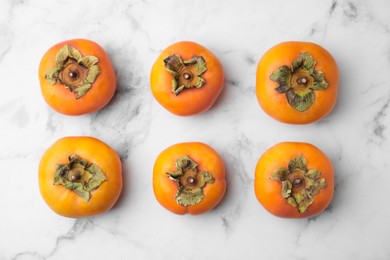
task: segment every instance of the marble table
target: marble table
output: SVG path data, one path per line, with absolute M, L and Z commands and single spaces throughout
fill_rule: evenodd
M 390 86 L 390 2 L 386 0 L 264 1 L 191 1 L 183 0 L 155 1 L 143 0 L 125 1 L 117 0 L 105 1 L 95 0 L 75 1 L 1 0 L 0 5 L 0 76 L 2 93 L 0 97 L 0 177 L 0 259 L 297 259 L 390 259 L 390 205 L 387 197 L 390 180 Z M 332 113 L 317 123 L 305 125 L 287 125 L 274 120 L 262 111 L 255 97 L 255 74 L 258 61 L 265 51 L 276 44 L 287 40 L 312 41 L 324 46 L 337 60 L 340 72 L 340 89 L 337 104 Z M 50 210 L 41 197 L 38 189 L 37 170 L 40 159 L 46 148 L 62 136 L 92 135 L 109 144 L 119 153 L 123 164 L 124 189 L 119 201 L 107 214 L 89 218 L 75 219 L 61 217 Z M 266 149 L 281 141 L 298 141 L 313 143 L 328 155 L 335 168 L 335 196 L 330 206 L 321 214 L 312 218 L 298 220 L 277 218 L 268 213 L 256 200 L 253 189 L 254 169 L 258 159 Z M 52 110 L 42 99 L 36 70 L 43 54 L 54 43 L 73 38 L 88 38 L 101 44 L 111 57 L 118 80 L 116 95 L 108 106 L 97 113 L 75 117 L 64 116 Z M 209 144 L 222 155 L 227 169 L 227 194 L 218 207 L 206 214 L 198 216 L 178 216 L 167 211 L 157 203 L 152 190 L 152 170 L 155 158 L 165 148 L 176 142 L 199 141 Z M 164 110 L 154 99 L 149 88 L 149 75 L 152 64 L 162 49 L 179 40 L 191 40 L 206 46 L 220 58 L 226 73 L 225 88 L 215 105 L 206 113 L 191 117 L 177 117 Z

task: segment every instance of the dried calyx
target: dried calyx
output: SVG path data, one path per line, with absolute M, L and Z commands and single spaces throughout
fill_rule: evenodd
M 314 104 L 316 96 L 314 90 L 324 90 L 328 87 L 328 83 L 325 80 L 322 71 L 316 70 L 315 69 L 316 62 L 312 55 L 308 52 L 302 52 L 299 56 L 292 64 L 291 69 L 285 65 L 280 67 L 273 72 L 270 77 L 271 80 L 276 82 L 280 85 L 275 90 L 279 93 L 285 93 L 289 104 L 295 109 L 300 112 L 304 112 Z
M 173 75 L 172 84 L 172 93 L 179 95 L 184 89 L 197 88 L 201 88 L 206 82 L 201 76 L 207 69 L 206 63 L 202 56 L 199 57 L 195 56 L 188 60 L 183 60 L 180 55 L 174 54 L 164 59 L 164 64 L 167 71 Z
M 314 201 L 313 197 L 319 193 L 321 189 L 326 189 L 326 182 L 324 178 L 320 178 L 321 172 L 316 169 L 307 169 L 305 156 L 301 155 L 294 158 L 289 162 L 288 168 L 279 168 L 271 175 L 271 179 L 274 180 L 281 181 L 282 187 L 281 192 L 283 197 L 286 199 L 287 203 L 296 208 L 300 213 L 304 213 Z
M 54 185 L 63 185 L 68 189 L 74 191 L 78 195 L 85 201 L 89 201 L 91 197 L 91 192 L 99 188 L 102 183 L 107 180 L 107 178 L 104 173 L 99 166 L 93 163 L 88 164 L 87 161 L 81 158 L 76 155 L 70 155 L 68 158 L 69 163 L 65 164 L 58 164 L 56 170 L 54 174 Z
M 176 171 L 171 172 L 167 172 L 168 176 L 174 181 L 178 184 L 178 191 L 176 195 L 176 201 L 179 205 L 186 206 L 195 205 L 199 203 L 204 197 L 203 189 L 207 183 L 213 183 L 214 181 L 212 174 L 206 171 L 199 171 L 197 168 L 198 164 L 191 159 L 187 155 L 176 160 Z
M 71 92 L 76 94 L 76 99 L 83 97 L 89 90 L 92 86 L 96 79 L 100 73 L 99 67 L 97 64 L 99 60 L 94 56 L 84 56 L 74 47 L 70 45 L 66 45 L 60 49 L 56 56 L 56 66 L 51 69 L 44 77 L 53 85 L 57 83 L 64 84 L 66 88 L 69 88 Z

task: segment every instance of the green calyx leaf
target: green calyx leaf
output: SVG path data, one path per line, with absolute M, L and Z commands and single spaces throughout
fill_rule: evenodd
M 82 183 L 72 182 L 65 182 L 65 181 L 62 183 L 60 183 L 68 189 L 73 191 L 85 201 L 87 202 L 89 201 L 91 197 L 90 192 L 86 191 L 84 188 Z
M 310 193 L 306 192 L 301 193 L 295 194 L 293 196 L 298 205 L 298 210 L 300 213 L 304 213 L 309 207 L 313 202 L 314 201 Z
M 68 60 L 68 59 L 72 59 L 77 61 L 81 59 L 82 58 L 82 54 L 74 47 L 70 45 L 66 45 L 60 49 L 56 56 L 56 63 L 58 67 L 60 67 L 64 65 Z
M 194 190 L 188 190 L 184 189 L 180 190 L 179 188 L 179 192 L 177 194 L 175 199 L 177 203 L 183 206 L 192 206 L 197 204 L 202 201 L 202 200 L 204 197 L 203 189 L 199 188 Z
M 205 84 L 205 80 L 201 77 L 198 76 L 197 78 L 197 82 L 194 86 L 194 88 L 200 88 Z
M 288 167 L 289 171 L 291 172 L 295 170 L 295 169 L 299 169 L 305 172 L 306 170 L 307 172 L 306 163 L 307 165 L 305 157 L 303 155 L 299 155 L 301 156 L 295 157 L 289 162 Z
M 325 189 L 327 187 L 326 180 L 323 178 L 319 179 L 315 181 L 312 181 L 310 188 L 310 193 L 312 196 L 317 195 L 320 191 L 321 189 Z
M 178 87 L 173 87 L 172 89 L 172 93 L 177 94 L 175 95 L 179 95 L 181 92 L 182 91 L 186 88 L 185 85 L 182 85 Z M 172 86 L 176 85 L 177 84 L 176 81 L 175 82 Z
M 199 76 L 203 74 L 203 73 L 207 71 L 207 65 L 203 57 L 202 56 L 198 57 L 194 56 L 193 58 L 194 60 L 191 64 L 193 63 L 194 64 L 197 71 L 197 76 Z
M 86 77 L 84 82 L 87 82 L 91 84 L 95 82 L 96 79 L 100 73 L 100 70 L 98 66 L 96 65 L 94 65 L 89 68 L 88 73 Z
M 303 94 L 301 93 L 297 94 L 293 89 L 291 89 L 285 93 L 289 104 L 299 112 L 303 112 L 310 108 L 314 103 L 315 101 L 315 93 L 311 90 L 310 90 Z
M 77 58 L 78 63 L 82 65 L 87 68 L 90 68 L 98 63 L 98 61 L 99 61 L 97 57 L 93 56 L 85 56 L 83 57 L 82 57 L 78 59 Z
M 89 83 L 85 83 L 87 84 L 84 84 L 74 89 L 72 92 L 76 93 L 76 99 L 79 99 L 85 95 L 91 87 L 92 85 Z
M 314 201 L 314 196 L 318 194 L 321 189 L 326 189 L 327 186 L 325 178 L 320 178 L 321 174 L 319 170 L 313 168 L 311 169 L 307 169 L 307 165 L 306 158 L 302 155 L 290 159 L 287 169 L 282 167 L 277 169 L 271 174 L 270 179 L 281 182 L 281 196 L 286 199 L 286 203 L 297 209 L 299 213 L 304 213 Z
M 87 160 L 84 160 L 76 155 L 70 155 L 68 159 L 68 164 L 59 164 L 54 174 L 54 185 L 62 185 L 68 189 L 73 191 L 85 201 L 88 202 L 91 197 L 91 192 L 99 188 L 102 183 L 107 180 L 106 176 L 99 166 L 93 163 L 88 164 Z
M 277 168 L 279 169 L 275 170 L 271 176 L 271 179 L 274 180 L 285 181 L 289 172 L 287 169 L 283 168 Z
M 292 188 L 292 183 L 288 180 L 284 181 L 282 181 L 282 196 L 285 198 L 287 198 L 291 196 Z
M 298 205 L 296 201 L 293 196 L 288 196 L 290 197 L 286 198 L 286 202 L 290 205 L 296 208 L 298 208 Z
M 280 86 L 274 89 L 279 93 L 286 93 L 289 89 L 290 87 L 287 85 L 278 85 Z
M 308 52 L 303 52 L 305 53 L 301 53 L 297 59 L 293 61 L 292 66 L 292 70 L 294 71 L 298 69 L 302 69 L 311 72 L 309 73 L 313 73 L 316 62 L 312 55 Z
M 164 59 L 164 63 L 166 70 L 174 76 L 174 78 L 176 78 L 178 77 L 178 73 L 184 66 L 184 62 L 181 57 L 182 56 L 174 54 Z
M 312 90 L 325 90 L 328 86 L 329 84 L 325 81 L 323 73 L 320 71 L 314 71 L 312 75 L 314 80 L 314 84 L 310 87 Z
M 61 70 L 62 69 L 58 66 L 51 68 L 47 74 L 45 74 L 45 79 L 49 81 L 49 83 L 53 85 L 56 84 L 56 83 L 59 78 L 59 74 Z
M 279 88 L 278 86 L 275 90 L 279 93 L 285 93 L 290 87 L 289 82 L 291 75 L 292 71 L 286 66 L 281 66 L 272 73 L 270 77 L 271 80 L 276 82 L 279 83 Z
M 172 179 L 176 179 L 184 174 L 181 170 L 176 170 L 178 171 L 168 172 L 167 173 L 171 178 Z
M 314 103 L 316 99 L 315 91 L 321 91 L 326 89 L 329 85 L 325 79 L 322 71 L 315 70 L 316 61 L 312 55 L 308 52 L 304 52 L 299 54 L 298 58 L 293 61 L 290 69 L 288 66 L 284 65 L 278 68 L 271 74 L 270 79 L 280 84 L 274 90 L 281 94 L 285 93 L 289 104 L 295 109 L 300 112 L 303 112 L 309 109 Z
M 180 55 L 174 54 L 164 59 L 164 65 L 167 71 L 173 76 L 172 83 L 172 93 L 178 95 L 185 89 L 200 88 L 206 84 L 205 80 L 200 76 L 207 71 L 207 64 L 202 56 L 194 56 L 188 60 L 183 60 Z
M 305 176 L 311 180 L 315 181 L 320 177 L 321 173 L 321 172 L 316 169 L 309 169 L 306 173 L 305 175 L 307 175 Z
M 100 73 L 100 70 L 98 65 L 99 59 L 94 56 L 83 56 L 79 50 L 70 45 L 64 45 L 58 52 L 56 56 L 56 66 L 50 69 L 45 75 L 45 79 L 49 81 L 49 83 L 53 85 L 57 83 L 62 84 L 67 88 L 69 88 L 71 92 L 76 94 L 76 99 L 79 99 L 85 95 L 91 88 Z
M 197 168 L 198 164 L 189 157 L 188 156 L 184 156 L 177 159 L 175 163 L 177 169 L 174 171 L 167 172 L 168 177 L 174 181 L 178 184 L 178 190 L 175 199 L 178 204 L 184 206 L 189 206 L 194 205 L 200 202 L 204 197 L 203 189 L 207 183 L 214 183 L 214 178 L 210 172 L 206 171 L 199 171 Z
M 214 183 L 214 178 L 211 173 L 210 173 L 207 171 L 203 171 L 199 173 L 202 177 L 202 180 L 200 184 L 198 185 L 203 188 L 206 184 L 207 183 Z
M 86 182 L 87 190 L 88 191 L 96 190 L 103 182 L 107 180 L 107 178 L 104 173 L 99 166 L 93 163 L 91 163 L 86 169 L 86 171 L 92 174 L 92 177 L 90 178 L 88 182 Z
M 186 156 L 179 158 L 176 162 L 176 168 L 182 170 L 180 171 L 184 172 L 189 169 L 194 169 L 196 168 L 198 164 L 195 162 L 189 157 L 187 156 Z

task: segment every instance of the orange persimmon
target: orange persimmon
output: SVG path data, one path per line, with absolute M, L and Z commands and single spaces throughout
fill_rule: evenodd
M 188 116 L 198 114 L 206 111 L 212 106 L 223 89 L 224 83 L 224 74 L 222 65 L 216 56 L 210 51 L 204 47 L 194 42 L 183 41 L 175 43 L 163 50 L 155 62 L 152 68 L 150 78 L 150 84 L 151 90 L 156 100 L 166 109 L 175 115 L 184 116 Z
M 332 199 L 334 191 L 334 170 L 331 162 L 325 154 L 316 147 L 308 143 L 288 142 L 282 142 L 270 148 L 262 155 L 257 164 L 255 171 L 255 175 L 254 188 L 257 199 L 263 206 L 267 210 L 275 216 L 286 218 L 302 218 L 314 216 L 322 212 L 330 203 Z
M 338 68 L 336 62 L 329 52 L 319 45 L 308 42 L 283 42 L 269 49 L 262 57 L 258 64 L 256 82 L 256 93 L 259 104 L 268 115 L 284 123 L 297 124 L 305 124 L 317 121 L 326 116 L 333 108 L 336 102 L 339 78 L 338 73 Z
M 91 216 L 103 213 L 111 209 L 119 198 L 122 188 L 122 168 L 120 159 L 117 153 L 109 146 L 96 138 L 88 137 L 65 137 L 58 140 L 51 146 L 46 151 L 42 157 L 39 167 L 39 186 L 42 197 L 51 209 L 58 214 L 67 217 L 77 218 Z
M 187 214 L 196 215 L 204 213 L 214 208 L 222 199 L 225 193 L 226 188 L 225 171 L 223 160 L 216 151 L 206 144 L 197 142 L 190 142 L 176 144 L 167 148 L 159 154 L 155 162 L 153 172 L 153 187 L 155 196 L 158 201 L 163 207 L 172 212 L 180 215 Z
M 102 47 L 92 41 L 84 39 L 74 39 L 59 43 L 50 48 L 42 57 L 39 67 L 39 79 L 41 88 L 41 92 L 48 105 L 58 112 L 67 115 L 80 115 L 97 111 L 106 106 L 114 95 L 116 87 L 116 76 L 109 57 Z

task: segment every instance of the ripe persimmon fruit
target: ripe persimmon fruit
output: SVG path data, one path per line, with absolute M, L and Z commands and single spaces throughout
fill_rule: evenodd
M 338 69 L 336 62 L 329 52 L 319 45 L 308 42 L 283 42 L 269 49 L 262 57 L 258 64 L 256 82 L 256 93 L 259 104 L 267 114 L 279 121 L 292 124 L 305 124 L 314 122 L 319 120 L 326 116 L 333 108 L 336 102 L 338 90 L 338 84 L 339 80 Z
M 216 56 L 210 51 L 197 43 L 186 41 L 175 43 L 163 50 L 155 62 L 152 68 L 150 78 L 150 84 L 151 90 L 156 100 L 166 109 L 175 115 L 184 116 L 195 115 L 207 111 L 214 103 L 224 87 L 224 74 L 222 65 Z
M 262 155 L 257 164 L 255 171 L 255 175 L 254 188 L 257 199 L 269 212 L 276 216 L 286 218 L 302 218 L 314 216 L 322 212 L 330 203 L 332 199 L 334 191 L 334 170 L 331 162 L 325 154 L 316 147 L 308 143 L 288 142 L 282 142 L 270 148 Z
M 74 39 L 59 43 L 51 47 L 42 57 L 39 67 L 39 79 L 41 88 L 41 92 L 48 105 L 58 112 L 67 115 L 80 115 L 97 111 L 106 106 L 114 95 L 116 87 L 116 76 L 109 57 L 102 47 L 92 41 L 84 39 Z
M 39 185 L 41 194 L 44 200 L 53 211 L 62 216 L 75 218 L 91 216 L 103 213 L 111 209 L 119 198 L 122 188 L 122 167 L 120 159 L 118 155 L 111 147 L 99 140 L 91 137 L 64 137 L 56 142 L 48 148 L 42 157 L 39 166 Z
M 186 214 L 197 215 L 207 212 L 215 207 L 222 199 L 225 193 L 226 188 L 225 171 L 223 160 L 215 150 L 206 144 L 198 142 L 190 142 L 186 143 L 180 143 L 170 146 L 159 154 L 155 162 L 153 172 L 153 187 L 155 196 L 157 200 L 163 207 L 172 212 L 181 215 Z

